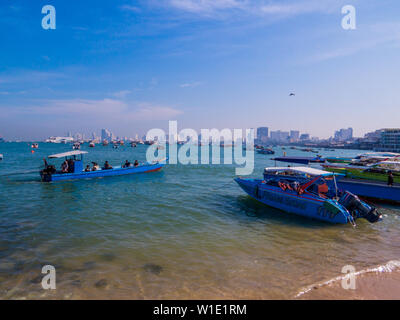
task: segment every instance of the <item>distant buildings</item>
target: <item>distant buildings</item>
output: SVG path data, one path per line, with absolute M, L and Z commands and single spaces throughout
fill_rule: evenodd
M 113 139 L 113 135 L 110 131 L 106 129 L 102 129 L 101 132 L 101 139 L 102 141 L 107 140 L 105 141 L 111 142 Z
M 380 142 L 380 146 L 378 147 L 379 151 L 394 152 L 400 152 L 400 128 L 395 128 L 397 129 L 382 129 L 381 133 Z
M 289 132 L 282 131 L 278 130 L 279 131 L 271 131 L 271 140 L 274 142 L 280 142 L 284 143 L 289 142 Z
M 256 137 L 258 142 L 261 143 L 267 143 L 269 138 L 269 128 L 267 127 L 261 127 L 257 129 L 257 137 Z
M 291 130 L 290 133 L 290 142 L 298 142 L 300 137 L 300 133 L 299 131 Z
M 307 133 L 303 134 L 301 134 L 300 139 L 300 141 L 309 141 L 310 139 L 310 135 Z
M 256 143 L 260 144 L 275 143 L 296 143 L 300 141 L 301 137 L 306 138 L 302 140 L 309 140 L 310 138 L 308 134 L 304 134 L 300 136 L 300 131 L 296 130 L 291 130 L 290 132 L 286 131 L 276 130 L 278 131 L 269 131 L 269 127 L 261 127 L 257 129 Z
M 334 140 L 339 142 L 343 142 L 348 141 L 353 139 L 353 129 L 351 128 L 347 128 L 349 129 L 341 129 L 335 132 L 334 136 Z
M 372 143 L 376 143 L 380 142 L 381 136 L 381 132 L 382 134 L 383 129 L 380 129 L 373 132 L 370 132 L 365 134 L 363 139 L 361 139 L 365 142 Z

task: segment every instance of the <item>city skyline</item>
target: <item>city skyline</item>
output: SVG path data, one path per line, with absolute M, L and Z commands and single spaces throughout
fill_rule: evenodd
M 0 27 L 10 32 L 3 32 L 1 38 L 6 45 L 0 53 L 0 135 L 8 139 L 39 140 L 54 135 L 63 135 L 68 131 L 91 133 L 99 128 L 107 128 L 121 136 L 141 135 L 153 128 L 166 128 L 169 120 L 177 120 L 182 128 L 192 128 L 198 131 L 203 128 L 250 128 L 268 125 L 271 131 L 298 131 L 326 139 L 338 128 L 352 127 L 357 137 L 380 128 L 398 127 L 400 123 L 398 109 L 398 54 L 400 31 L 396 10 L 400 4 L 394 0 L 385 0 L 375 4 L 354 0 L 358 21 L 356 30 L 343 30 L 341 8 L 349 3 L 341 0 L 261 1 L 198 1 L 194 0 L 136 1 L 130 0 L 102 1 L 96 10 L 88 3 L 82 3 L 77 7 L 64 1 L 56 0 L 51 3 L 57 9 L 57 26 L 55 30 L 44 30 L 41 26 L 41 5 L 23 0 L 4 0 L 0 6 Z

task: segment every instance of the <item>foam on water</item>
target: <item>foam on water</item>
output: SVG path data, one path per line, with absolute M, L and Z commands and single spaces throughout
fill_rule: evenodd
M 384 273 L 389 273 L 400 270 L 400 260 L 393 260 L 386 263 L 387 264 L 380 265 L 376 267 L 367 268 L 356 272 L 344 274 L 322 282 L 311 285 L 305 288 L 298 292 L 295 298 L 298 298 L 316 289 L 328 286 L 346 279 L 349 277 L 355 277 L 367 274 L 373 273 L 377 274 Z

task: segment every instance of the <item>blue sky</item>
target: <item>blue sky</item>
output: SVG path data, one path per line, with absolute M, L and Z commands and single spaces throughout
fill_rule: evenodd
M 315 136 L 330 137 L 336 129 L 352 126 L 357 136 L 382 127 L 400 127 L 399 97 L 400 51 L 400 2 L 396 0 L 168 0 L 106 0 L 71 1 L 59 0 L 2 0 L 0 6 L 0 135 L 10 139 L 41 139 L 51 135 L 64 135 L 67 131 L 90 133 L 104 127 L 124 136 L 143 134 L 150 128 L 167 128 L 169 120 L 178 120 L 179 128 L 244 128 L 268 126 L 273 130 L 297 129 Z M 354 5 L 357 11 L 357 30 L 343 30 L 341 8 L 348 4 Z M 48 3 L 56 8 L 57 30 L 43 30 L 41 8 Z M 289 92 L 296 92 L 296 97 L 289 97 Z

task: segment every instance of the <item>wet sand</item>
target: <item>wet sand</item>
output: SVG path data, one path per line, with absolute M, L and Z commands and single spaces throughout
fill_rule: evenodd
M 332 284 L 320 287 L 315 286 L 312 290 L 299 297 L 299 299 L 312 300 L 400 300 L 400 271 L 382 274 L 380 273 L 374 273 L 364 274 L 356 278 L 356 289 L 354 290 L 350 289 L 346 290 L 342 288 L 341 281 L 336 281 Z

